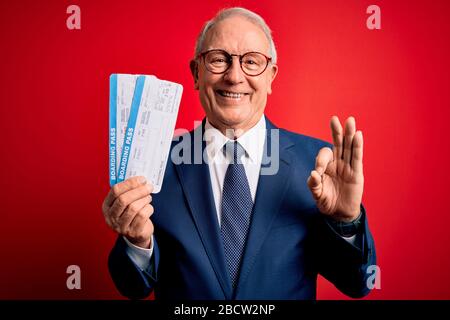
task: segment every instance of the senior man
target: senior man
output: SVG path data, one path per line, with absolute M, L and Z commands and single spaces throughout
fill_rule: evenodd
M 375 264 L 375 248 L 361 201 L 363 192 L 363 138 L 352 117 L 346 120 L 343 129 L 337 116 L 331 119 L 333 146 L 323 141 L 277 128 L 263 115 L 271 86 L 277 74 L 276 52 L 269 28 L 260 16 L 244 8 L 231 8 L 219 12 L 216 17 L 206 23 L 197 40 L 195 56 L 189 65 L 206 115 L 202 125 L 172 144 L 172 151 L 183 141 L 191 141 L 181 151 L 193 161 L 168 161 L 161 193 L 151 195 L 152 187 L 143 177 L 134 177 L 114 186 L 104 200 L 103 211 L 107 224 L 120 235 L 109 257 L 109 270 L 115 285 L 122 294 L 130 298 L 144 298 L 154 291 L 156 299 L 316 299 L 317 275 L 321 274 L 344 293 L 352 297 L 361 297 L 369 293 L 367 266 Z M 193 160 L 196 152 L 195 139 L 186 139 L 196 136 L 203 137 L 200 150 L 204 152 L 206 161 L 199 163 Z M 268 158 L 277 169 L 264 174 Z

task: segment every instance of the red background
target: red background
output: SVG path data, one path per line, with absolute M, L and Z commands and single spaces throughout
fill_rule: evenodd
M 108 78 L 111 73 L 133 73 L 150 74 L 183 84 L 184 92 L 177 127 L 191 129 L 194 121 L 204 117 L 188 68 L 196 37 L 203 23 L 224 6 L 242 5 L 261 14 L 272 28 L 278 49 L 280 70 L 266 109 L 268 117 L 278 126 L 331 141 L 328 121 L 334 113 L 343 118 L 354 114 L 365 139 L 365 187 L 364 200 L 377 247 L 382 289 L 371 292 L 367 299 L 450 299 L 450 212 L 447 200 L 449 173 L 449 85 L 450 29 L 448 19 L 449 1 L 331 1 L 129 1 L 20 1 L 0 2 L 0 53 L 1 95 L 0 122 L 2 134 L 0 193 L 1 212 L 0 299 L 101 299 L 120 298 L 107 272 L 107 257 L 116 237 L 104 222 L 100 205 L 108 189 Z M 66 7 L 75 3 L 81 7 L 81 30 L 67 30 L 66 25 Z M 81 290 L 67 290 L 66 285 L 66 267 L 72 264 L 81 266 Z M 366 8 L 372 4 L 380 5 L 382 30 L 368 30 Z M 319 279 L 318 299 L 342 299 L 343 295 L 323 279 Z

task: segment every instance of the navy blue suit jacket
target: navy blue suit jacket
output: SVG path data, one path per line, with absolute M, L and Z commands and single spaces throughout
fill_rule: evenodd
M 359 248 L 350 244 L 338 235 L 319 212 L 308 188 L 306 181 L 315 164 L 315 158 L 320 148 L 330 145 L 320 140 L 279 129 L 279 169 L 276 175 L 260 175 L 251 223 L 237 287 L 233 291 L 227 268 L 211 186 L 208 164 L 175 164 L 169 159 L 166 170 L 162 190 L 153 196 L 154 214 L 152 218 L 155 228 L 155 240 L 150 272 L 140 270 L 125 253 L 126 244 L 120 236 L 109 256 L 109 270 L 115 285 L 122 294 L 130 298 L 144 298 L 154 290 L 156 299 L 176 300 L 181 299 L 315 299 L 317 275 L 321 274 L 344 293 L 352 297 L 362 297 L 369 292 L 366 283 L 368 276 L 366 270 L 369 265 L 375 264 L 375 249 L 363 208 L 363 229 Z M 203 125 L 188 134 L 192 141 L 185 150 L 194 160 L 194 134 L 202 134 Z M 268 133 L 265 144 L 266 150 L 273 150 L 270 129 L 278 129 L 267 120 Z M 172 143 L 172 149 L 184 140 Z M 201 151 L 206 147 L 203 141 Z

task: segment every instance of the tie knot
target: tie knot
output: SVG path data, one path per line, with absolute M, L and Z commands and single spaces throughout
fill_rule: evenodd
M 245 151 L 243 147 L 236 141 L 232 142 L 231 140 L 224 145 L 223 150 L 224 154 L 230 158 L 233 159 L 233 163 L 242 163 L 241 160 L 240 162 L 241 158 L 245 153 Z

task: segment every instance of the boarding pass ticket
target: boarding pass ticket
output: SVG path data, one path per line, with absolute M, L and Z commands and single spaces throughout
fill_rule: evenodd
M 109 145 L 109 173 L 111 186 L 133 176 L 144 176 L 154 186 L 153 193 L 158 193 L 161 188 L 179 108 L 183 87 L 179 84 L 159 79 L 150 75 L 113 74 L 110 76 Z

